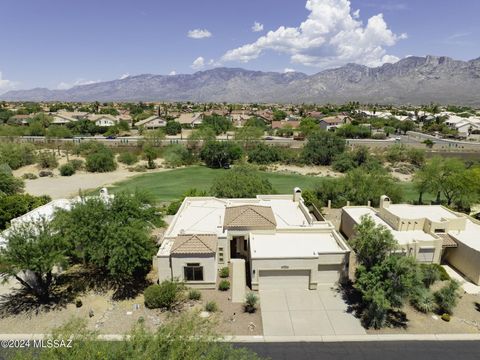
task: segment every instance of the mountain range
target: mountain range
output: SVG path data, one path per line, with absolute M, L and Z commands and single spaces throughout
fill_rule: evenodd
M 365 103 L 423 104 L 433 102 L 443 104 L 451 104 L 480 106 L 480 58 L 468 61 L 455 60 L 449 57 L 437 56 L 416 57 L 411 56 L 392 64 L 386 64 L 374 68 L 356 64 L 348 64 L 342 67 L 322 71 L 312 75 L 296 72 L 285 73 L 253 71 L 237 68 L 219 68 L 187 74 L 171 75 L 160 75 L 144 74 L 121 79 L 77 86 L 64 90 L 52 90 L 45 88 L 9 91 L 0 96 L 1 100 L 18 101 L 184 101 L 207 102 L 280 103 L 342 103 L 350 101 L 357 101 Z

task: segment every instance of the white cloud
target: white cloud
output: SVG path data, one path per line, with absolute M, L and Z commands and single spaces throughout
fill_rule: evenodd
M 260 37 L 254 42 L 226 52 L 221 58 L 222 62 L 234 61 L 247 62 L 257 58 L 267 50 L 271 50 L 289 55 L 292 63 L 323 68 L 338 66 L 351 62 L 372 66 L 378 66 L 386 62 L 391 62 L 399 59 L 391 55 L 384 49 L 394 45 L 401 39 L 407 38 L 405 34 L 398 35 L 393 33 L 388 27 L 381 13 L 368 19 L 366 25 L 356 17 L 361 15 L 358 11 L 352 12 L 350 0 L 307 0 L 306 9 L 310 11 L 309 17 L 297 27 L 289 27 L 283 26 Z
M 208 38 L 212 36 L 212 33 L 206 29 L 195 29 L 188 31 L 187 37 L 188 36 L 190 38 L 197 39 Z
M 168 74 L 171 76 L 173 76 L 177 74 L 175 70 L 173 70 Z
M 61 82 L 57 85 L 57 89 L 63 89 L 61 90 L 68 89 L 69 89 L 75 86 L 88 85 L 97 83 L 101 81 L 102 80 L 89 80 L 81 79 L 82 78 L 78 79 L 75 82 L 71 83 L 65 82 Z
M 131 75 L 129 73 L 125 73 L 121 75 L 119 79 L 121 80 L 125 79 Z
M 14 88 L 16 84 L 14 81 L 8 80 L 3 78 L 3 75 L 1 71 L 0 72 L 0 93 L 10 90 Z
M 264 25 L 260 23 L 255 21 L 251 29 L 252 29 L 253 32 L 259 32 L 263 31 L 264 27 Z
M 291 68 L 285 68 L 284 71 L 284 73 L 287 73 L 296 72 L 296 70 Z
M 192 69 L 200 69 L 204 67 L 205 65 L 205 59 L 201 56 L 200 56 L 194 60 L 191 66 Z

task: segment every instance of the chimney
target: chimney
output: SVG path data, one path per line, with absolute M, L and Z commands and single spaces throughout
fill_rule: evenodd
M 299 202 L 301 197 L 302 193 L 301 189 L 299 187 L 295 187 L 294 189 L 293 196 L 293 201 L 295 202 Z
M 380 207 L 381 209 L 386 208 L 388 208 L 391 202 L 390 198 L 388 196 L 384 195 L 383 194 L 380 198 Z

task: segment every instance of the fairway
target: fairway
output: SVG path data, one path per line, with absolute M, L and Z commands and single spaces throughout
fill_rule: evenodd
M 115 192 L 127 190 L 132 191 L 137 189 L 147 191 L 153 198 L 157 202 L 177 200 L 187 189 L 196 188 L 202 190 L 209 190 L 215 177 L 229 170 L 221 169 L 212 169 L 202 166 L 193 166 L 186 168 L 176 169 L 168 171 L 139 175 L 127 180 L 115 184 L 110 191 Z M 293 188 L 297 186 L 304 189 L 311 188 L 320 180 L 318 177 L 289 174 L 262 172 L 270 181 L 277 193 L 292 193 Z
M 113 193 L 126 190 L 131 191 L 140 190 L 147 191 L 156 202 L 163 202 L 175 200 L 182 196 L 188 190 L 194 188 L 201 190 L 209 190 L 215 177 L 220 175 L 230 170 L 220 169 L 213 169 L 202 166 L 193 166 L 190 167 L 160 172 L 139 175 L 132 178 L 115 184 L 111 189 Z M 311 189 L 324 178 L 305 175 L 290 174 L 269 172 L 262 172 L 262 174 L 270 180 L 276 193 L 281 194 L 288 194 L 292 193 L 294 187 L 299 187 L 303 189 Z M 418 195 L 411 182 L 400 182 L 399 184 L 402 188 L 404 196 L 404 201 L 410 203 L 418 200 Z M 427 203 L 435 197 L 430 194 L 424 194 L 424 202 Z

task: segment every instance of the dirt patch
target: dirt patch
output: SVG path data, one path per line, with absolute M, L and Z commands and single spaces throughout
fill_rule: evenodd
M 143 173 L 129 171 L 125 164 L 119 163 L 117 169 L 114 171 L 106 173 L 91 173 L 84 171 L 78 171 L 73 175 L 68 177 L 60 176 L 58 168 L 52 170 L 54 176 L 50 177 L 43 177 L 32 180 L 25 180 L 25 191 L 33 196 L 48 195 L 53 199 L 68 198 L 78 195 L 80 191 L 84 191 L 101 187 L 112 185 L 112 184 Z M 13 171 L 13 174 L 18 177 L 28 173 L 38 174 L 40 170 L 37 165 L 29 165 Z M 163 159 L 156 159 L 157 168 L 146 172 L 158 172 L 171 170 L 163 167 Z M 59 166 L 67 162 L 65 155 L 58 157 Z M 141 165 L 146 165 L 146 161 L 143 160 L 132 166 Z M 79 159 L 83 160 L 83 158 L 69 155 L 69 159 Z
M 271 165 L 267 167 L 268 171 L 286 173 L 296 174 L 301 175 L 305 175 L 321 177 L 340 177 L 345 175 L 334 171 L 331 167 L 325 166 L 303 166 L 291 165 L 277 164 L 275 165 Z

